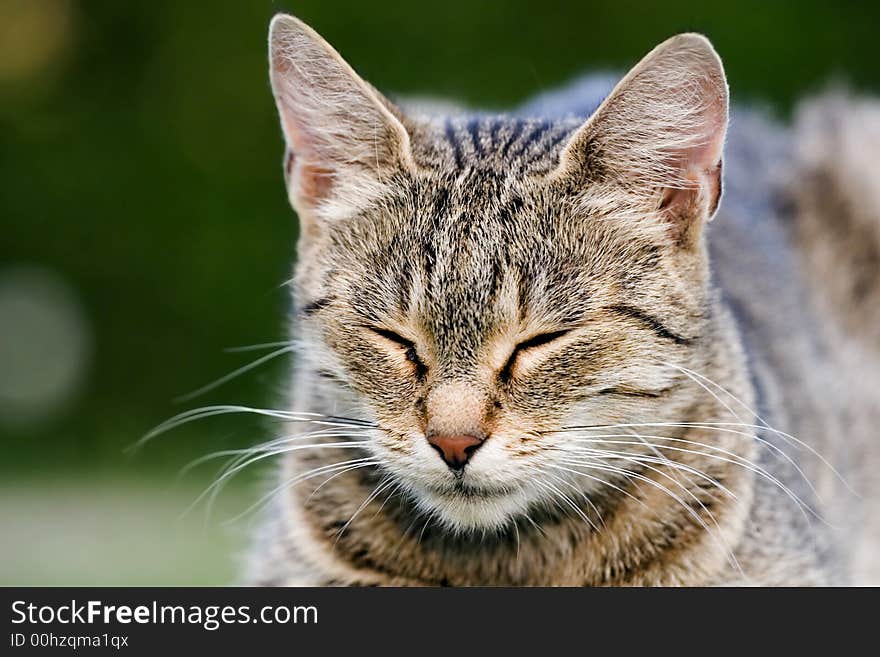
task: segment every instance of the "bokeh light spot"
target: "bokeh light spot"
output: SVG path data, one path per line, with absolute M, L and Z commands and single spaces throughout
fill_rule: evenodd
M 16 82 L 36 75 L 55 62 L 64 52 L 70 43 L 72 35 L 72 3 L 68 0 L 4 0 L 0 5 L 0 82 Z
M 48 269 L 34 266 L 14 266 L 0 269 L 0 424 L 8 428 L 26 428 L 49 421 L 68 406 L 82 386 L 91 354 L 92 336 L 84 311 L 73 290 L 59 275 Z

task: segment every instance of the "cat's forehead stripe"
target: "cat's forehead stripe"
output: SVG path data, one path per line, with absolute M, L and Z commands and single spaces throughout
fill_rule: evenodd
M 529 171 L 536 173 L 547 171 L 556 164 L 560 145 L 572 132 L 572 126 L 564 122 L 556 122 L 540 119 L 528 119 L 494 116 L 479 115 L 463 118 L 448 118 L 444 123 L 441 137 L 447 146 L 451 162 L 457 172 L 466 169 L 483 169 L 514 173 Z

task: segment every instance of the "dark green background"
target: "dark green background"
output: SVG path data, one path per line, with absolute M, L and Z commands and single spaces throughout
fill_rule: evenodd
M 225 353 L 223 348 L 282 339 L 288 300 L 282 283 L 289 275 L 296 234 L 296 219 L 287 206 L 280 170 L 282 143 L 267 82 L 265 37 L 269 18 L 277 11 L 291 10 L 321 32 L 358 71 L 383 91 L 451 96 L 472 104 L 501 108 L 592 68 L 624 69 L 661 40 L 679 31 L 697 30 L 709 35 L 725 61 L 735 103 L 762 102 L 784 115 L 798 98 L 837 77 L 861 89 L 880 89 L 877 44 L 880 4 L 865 2 L 486 2 L 451 0 L 433 5 L 413 2 L 221 1 L 84 2 L 0 0 L 0 35 L 7 35 L 0 54 L 45 46 L 42 22 L 65 17 L 50 56 L 0 79 L 0 270 L 23 262 L 47 268 L 67 282 L 83 304 L 95 347 L 81 388 L 67 409 L 46 421 L 17 427 L 1 426 L 0 476 L 5 478 L 8 516 L 26 513 L 8 501 L 33 489 L 35 509 L 50 507 L 70 490 L 41 484 L 73 481 L 98 499 L 129 495 L 150 498 L 151 485 L 163 489 L 187 460 L 211 450 L 267 438 L 260 423 L 237 420 L 197 423 L 159 440 L 132 459 L 121 449 L 167 416 L 199 403 L 277 404 L 281 398 L 284 363 L 259 369 L 185 407 L 170 400 L 247 362 L 252 355 Z M 45 572 L 33 561 L 34 581 L 80 581 L 117 568 L 101 581 L 119 582 L 149 579 L 124 559 L 106 568 L 84 557 L 82 564 Z M 154 575 L 163 581 L 219 581 L 232 572 L 228 564 L 195 577 L 183 560 Z M 125 531 L 136 532 L 140 524 L 124 511 L 94 507 L 116 528 L 120 512 L 132 521 Z M 192 549 L 226 564 L 217 544 L 205 539 Z M 148 532 L 161 555 L 167 530 L 159 525 Z M 43 526 L 41 535 L 59 541 L 64 531 Z M 22 582 L 21 572 L 7 569 L 6 578 Z

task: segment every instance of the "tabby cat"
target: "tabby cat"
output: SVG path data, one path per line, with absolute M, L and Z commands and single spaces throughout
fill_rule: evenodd
M 271 82 L 287 147 L 284 168 L 289 198 L 300 220 L 292 331 L 296 354 L 285 436 L 258 448 L 282 459 L 272 508 L 250 562 L 251 583 L 286 585 L 811 585 L 880 583 L 877 478 L 880 460 L 880 105 L 836 92 L 802 103 L 792 126 L 783 126 L 755 110 L 735 109 L 728 133 L 728 89 L 721 61 L 706 37 L 681 33 L 659 45 L 611 88 L 591 77 L 504 115 L 390 102 L 361 78 L 318 34 L 293 16 L 278 15 L 269 28 Z

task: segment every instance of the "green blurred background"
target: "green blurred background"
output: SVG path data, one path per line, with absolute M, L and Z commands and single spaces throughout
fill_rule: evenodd
M 237 417 L 193 423 L 157 440 L 132 457 L 122 450 L 150 428 L 179 411 L 210 403 L 281 404 L 286 362 L 273 362 L 184 405 L 171 400 L 247 363 L 254 355 L 224 349 L 285 338 L 286 290 L 296 235 L 296 220 L 286 204 L 280 169 L 282 146 L 266 75 L 266 29 L 272 13 L 290 10 L 314 26 L 367 78 L 384 91 L 452 96 L 474 105 L 502 108 L 591 68 L 622 70 L 664 37 L 696 29 L 710 36 L 725 60 L 735 103 L 760 102 L 784 116 L 798 97 L 838 78 L 866 91 L 880 88 L 877 48 L 880 3 L 846 2 L 502 2 L 448 0 L 433 7 L 417 2 L 144 1 L 0 0 L 0 510 L 0 584 L 216 584 L 234 581 L 251 526 L 247 520 L 224 524 L 258 496 L 266 469 L 243 476 L 224 493 L 210 517 L 201 510 L 179 517 L 215 473 L 211 466 L 177 477 L 184 464 L 213 450 L 244 446 L 271 436 L 267 425 Z

